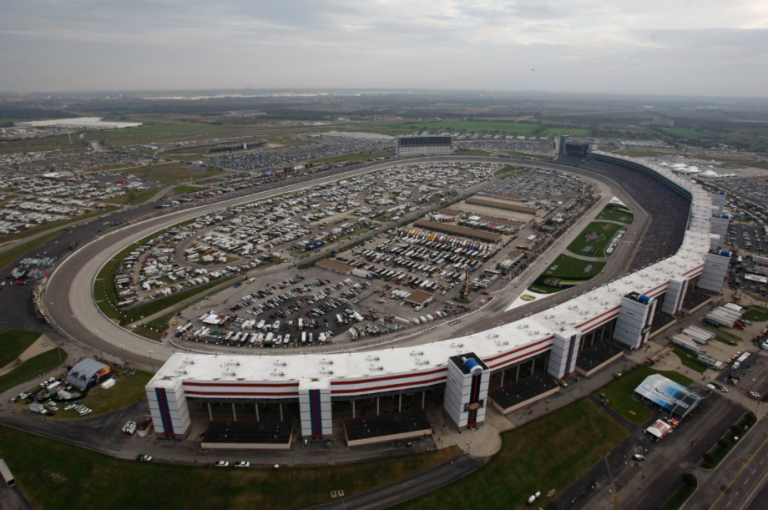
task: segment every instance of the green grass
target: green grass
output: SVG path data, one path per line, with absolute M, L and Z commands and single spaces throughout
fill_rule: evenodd
M 757 420 L 753 413 L 749 412 L 736 424 L 719 440 L 715 444 L 711 450 L 704 455 L 701 467 L 708 470 L 715 469 L 736 445 L 737 441 L 732 440 L 736 435 L 741 439 L 748 432 L 744 428 L 751 429 Z
M 641 365 L 628 373 L 623 374 L 621 378 L 615 380 L 600 388 L 593 393 L 596 397 L 600 398 L 600 394 L 604 394 L 610 402 L 609 406 L 629 421 L 636 424 L 643 424 L 651 418 L 651 413 L 642 403 L 633 398 L 634 391 L 643 381 L 647 377 L 653 374 L 660 374 L 686 387 L 692 384 L 693 380 L 677 372 L 667 371 L 657 371 Z
M 694 493 L 697 489 L 698 485 L 692 486 L 682 483 L 680 487 L 673 494 L 658 510 L 679 510 L 683 505 Z
M 681 138 L 692 139 L 708 138 L 712 136 L 705 132 L 693 129 L 683 128 L 674 128 L 664 127 L 660 130 L 672 136 Z
M 569 135 L 577 137 L 589 136 L 592 134 L 592 130 L 588 128 L 577 128 L 555 127 L 544 129 L 542 134 L 549 135 Z
M 510 165 L 506 165 L 501 169 L 496 172 L 496 175 L 502 175 L 511 173 L 515 173 L 517 169 L 515 166 Z
M 424 129 L 433 130 L 443 129 L 448 130 L 472 132 L 497 132 L 505 134 L 530 135 L 534 134 L 541 128 L 541 124 L 533 123 L 516 122 L 484 121 L 415 121 L 404 123 L 387 125 L 396 129 L 402 129 L 407 128 L 413 131 Z
M 458 149 L 455 153 L 456 155 L 469 156 L 481 156 L 485 157 L 490 156 L 490 152 L 485 150 L 479 149 Z
M 634 215 L 625 205 L 614 203 L 609 203 L 595 219 L 614 221 L 630 225 L 634 222 Z
M 750 309 L 744 316 L 744 318 L 752 322 L 763 322 L 768 321 L 768 308 L 752 305 Z
M 229 277 L 213 281 L 206 284 L 190 288 L 163 298 L 155 299 L 125 310 L 121 316 L 120 325 L 126 325 L 141 319 L 143 317 L 148 317 L 164 310 L 193 297 L 225 282 L 231 281 L 236 276 Z
M 144 178 L 144 179 L 167 184 L 180 184 L 186 182 L 192 182 L 208 178 L 229 174 L 228 171 L 212 167 L 209 167 L 204 170 L 199 170 L 195 168 L 175 163 L 164 163 L 166 164 L 152 165 L 123 172 L 125 175 L 130 174 Z M 181 174 L 165 173 L 162 171 L 174 169 L 172 168 L 181 168 L 186 172 Z
M 0 253 L 0 268 L 4 268 L 19 258 L 39 248 L 50 240 L 61 234 L 61 230 L 52 232 L 21 244 Z
M 297 510 L 331 502 L 330 491 L 342 489 L 348 497 L 412 476 L 448 461 L 459 453 L 456 447 L 421 454 L 365 463 L 317 467 L 292 467 L 281 464 L 280 469 L 252 467 L 248 469 L 221 469 L 208 466 L 190 466 L 122 460 L 13 429 L 0 427 L 0 453 L 13 473 L 18 485 L 37 510 L 66 510 L 102 508 L 107 500 L 110 508 L 116 510 L 167 508 L 177 509 L 218 508 L 235 510 L 257 508 L 276 510 Z
M 175 195 L 179 195 L 200 190 L 202 188 L 198 186 L 181 185 L 183 186 L 178 186 L 173 189 L 174 196 Z
M 587 281 L 596 276 L 602 271 L 607 262 L 591 262 L 560 254 L 557 258 L 534 282 L 528 289 L 533 292 L 544 294 L 549 294 L 556 293 Z
M 728 343 L 728 339 L 732 339 L 736 341 L 741 341 L 742 339 L 741 337 L 733 333 L 728 332 L 723 327 L 717 328 L 713 327 L 706 324 L 702 321 L 701 326 L 706 329 L 713 332 L 722 337 L 726 337 L 724 343 Z M 722 338 L 717 340 L 723 341 Z
M 134 329 L 131 329 L 131 331 L 145 338 L 160 342 L 162 341 L 162 335 L 168 327 L 169 322 L 176 313 L 175 310 L 146 323 L 138 326 Z
M 704 373 L 707 368 L 705 365 L 698 361 L 694 353 L 676 345 L 674 345 L 673 349 L 675 353 L 678 357 L 683 365 L 691 369 L 700 373 Z
M 41 374 L 49 371 L 66 361 L 68 355 L 64 350 L 60 350 L 62 362 L 59 361 L 59 351 L 55 348 L 27 360 L 12 371 L 0 377 L 0 393 L 4 392 L 18 385 L 31 380 Z
M 612 223 L 594 221 L 590 223 L 576 238 L 566 249 L 572 253 L 594 257 L 601 257 L 605 256 L 605 251 L 614 235 L 622 228 Z M 587 240 L 587 236 L 594 233 L 598 236 L 602 236 L 601 240 Z M 585 252 L 590 248 L 594 248 L 594 252 L 589 253 Z
M 36 332 L 20 329 L 12 329 L 0 332 L 0 368 L 4 367 L 15 360 L 36 340 L 42 335 Z
M 391 156 L 391 154 L 350 154 L 346 155 L 342 155 L 323 158 L 310 161 L 308 163 L 319 164 L 326 163 L 349 162 L 356 162 L 365 161 L 372 159 L 384 157 Z
M 112 203 L 130 205 L 136 205 L 141 204 L 151 199 L 156 194 L 160 192 L 159 188 L 154 189 L 140 190 L 133 190 L 129 191 L 123 195 L 117 196 L 107 200 L 107 202 Z
M 530 423 L 502 434 L 503 448 L 484 466 L 461 480 L 395 508 L 402 510 L 442 510 L 456 506 L 457 502 L 471 500 L 471 505 L 460 503 L 460 507 L 507 510 L 527 508 L 526 498 L 537 491 L 542 491 L 542 498 L 536 503 L 536 508 L 543 507 L 590 469 L 628 436 L 627 430 L 607 416 L 589 400 L 581 399 Z M 556 492 L 554 498 L 547 498 L 545 494 L 553 488 Z
M 125 377 L 122 373 L 120 378 L 115 378 L 116 384 L 105 391 L 99 386 L 92 388 L 81 402 L 93 410 L 88 416 L 88 418 L 112 412 L 126 407 L 140 400 L 146 400 L 146 392 L 145 387 L 153 376 L 150 372 L 136 371 Z M 75 410 L 65 411 L 60 407 L 60 411 L 56 413 L 55 419 L 80 419 L 79 415 Z

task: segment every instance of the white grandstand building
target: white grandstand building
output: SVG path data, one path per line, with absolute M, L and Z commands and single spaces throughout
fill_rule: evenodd
M 419 346 L 372 351 L 319 355 L 273 356 L 174 354 L 146 386 L 152 415 L 158 435 L 185 437 L 190 429 L 189 402 L 197 400 L 204 402 L 299 402 L 302 436 L 306 438 L 328 437 L 331 433 L 331 402 L 423 391 L 437 387 L 444 387 L 446 413 L 459 428 L 483 424 L 486 409 L 490 374 L 544 355 L 548 375 L 558 380 L 574 372 L 581 340 L 597 332 L 628 349 L 638 349 L 647 342 L 655 308 L 659 306 L 668 314 L 679 314 L 690 281 L 697 279 L 699 289 L 720 292 L 731 253 L 716 250 L 721 246 L 722 196 L 712 196 L 698 185 L 666 168 L 627 158 L 595 152 L 593 157 L 651 173 L 692 201 L 688 224 L 682 244 L 675 255 L 539 313 L 478 333 Z

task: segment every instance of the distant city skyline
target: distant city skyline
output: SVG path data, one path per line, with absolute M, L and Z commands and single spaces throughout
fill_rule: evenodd
M 212 2 L 159 0 L 129 2 L 77 0 L 66 2 L 43 0 L 36 2 L 4 1 L 0 23 L 0 92 L 14 92 L 98 90 L 103 91 L 143 91 L 225 89 L 418 89 L 565 92 L 688 96 L 765 97 L 768 68 L 768 1 L 679 1 L 609 2 L 605 0 L 553 1 L 418 1 L 287 0 L 280 3 L 238 0 Z

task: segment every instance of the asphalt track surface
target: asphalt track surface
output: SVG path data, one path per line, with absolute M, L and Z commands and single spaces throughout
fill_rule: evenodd
M 92 292 L 93 282 L 100 269 L 108 260 L 122 249 L 154 232 L 194 217 L 232 206 L 259 200 L 324 183 L 388 168 L 398 164 L 435 163 L 456 161 L 500 163 L 498 159 L 479 157 L 433 157 L 387 162 L 319 178 L 314 180 L 171 213 L 109 232 L 81 247 L 59 265 L 50 277 L 45 290 L 44 301 L 47 315 L 67 337 L 107 354 L 147 365 L 165 361 L 174 351 L 173 346 L 151 341 L 119 327 L 103 315 L 95 304 Z M 636 242 L 648 221 L 648 214 L 636 214 L 635 221 L 613 259 L 601 275 L 582 285 L 504 313 L 511 300 L 498 298 L 481 312 L 462 320 L 462 329 L 450 330 L 450 336 L 463 335 L 492 327 L 501 323 L 517 320 L 529 314 L 542 311 L 622 275 L 628 266 Z M 611 184 L 614 194 L 634 211 L 642 211 L 638 204 L 615 183 L 598 174 L 568 166 L 542 162 L 531 162 L 537 166 L 567 171 Z

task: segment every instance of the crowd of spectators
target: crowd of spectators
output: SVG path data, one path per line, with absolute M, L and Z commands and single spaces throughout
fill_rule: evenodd
M 630 272 L 635 271 L 675 254 L 682 244 L 689 217 L 691 201 L 680 194 L 661 180 L 643 172 L 627 166 L 599 161 L 588 158 L 572 162 L 577 166 L 608 177 L 620 185 L 652 218 L 650 227 L 644 234 L 630 268 Z

